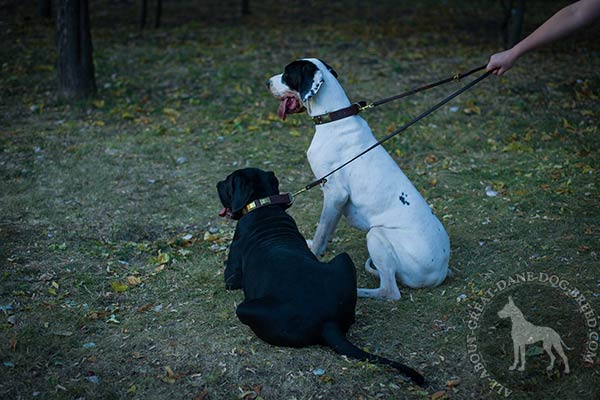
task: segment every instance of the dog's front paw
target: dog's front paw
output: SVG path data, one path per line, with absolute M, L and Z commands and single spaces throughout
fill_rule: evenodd
M 313 240 L 307 239 L 306 242 L 309 248 L 314 255 L 318 257 L 322 257 L 325 252 L 323 248 L 323 250 L 320 250 L 315 248 Z

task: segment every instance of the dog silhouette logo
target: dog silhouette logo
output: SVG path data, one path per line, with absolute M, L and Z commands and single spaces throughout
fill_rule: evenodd
M 563 349 L 563 345 L 567 350 L 572 350 L 565 345 L 560 336 L 555 330 L 549 327 L 537 326 L 526 320 L 522 312 L 515 304 L 511 296 L 509 296 L 507 304 L 498 312 L 498 316 L 503 319 L 510 318 L 512 323 L 511 334 L 513 343 L 514 357 L 514 364 L 508 369 L 512 371 L 516 369 L 519 362 L 519 355 L 521 364 L 517 371 L 525 371 L 525 359 L 526 355 L 525 350 L 526 346 L 541 341 L 543 342 L 543 348 L 550 358 L 550 364 L 546 369 L 549 371 L 553 369 L 555 358 L 551 348 L 554 348 L 561 358 L 565 366 L 564 373 L 567 374 L 570 372 L 568 360 Z

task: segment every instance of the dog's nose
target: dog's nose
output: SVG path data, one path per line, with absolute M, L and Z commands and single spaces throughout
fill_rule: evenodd
M 267 89 L 268 88 L 272 87 L 271 86 L 271 81 L 269 78 L 266 82 Z

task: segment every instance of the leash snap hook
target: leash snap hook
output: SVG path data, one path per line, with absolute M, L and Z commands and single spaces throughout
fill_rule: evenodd
M 374 107 L 374 103 L 367 103 L 363 101 L 356 103 L 358 107 L 359 111 L 361 111 L 369 109 Z

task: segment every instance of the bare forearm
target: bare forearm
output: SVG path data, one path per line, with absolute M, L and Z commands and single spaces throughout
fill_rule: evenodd
M 600 14 L 600 0 L 582 0 L 566 7 L 560 10 L 527 37 L 516 45 L 512 50 L 517 58 L 528 52 L 534 49 L 557 40 L 566 36 L 595 20 Z
M 486 69 L 497 75 L 501 75 L 510 69 L 519 57 L 534 49 L 559 39 L 568 35 L 574 31 L 592 22 L 600 17 L 600 0 L 580 0 L 562 9 L 555 14 L 531 34 L 510 49 L 494 54 L 491 56 Z

